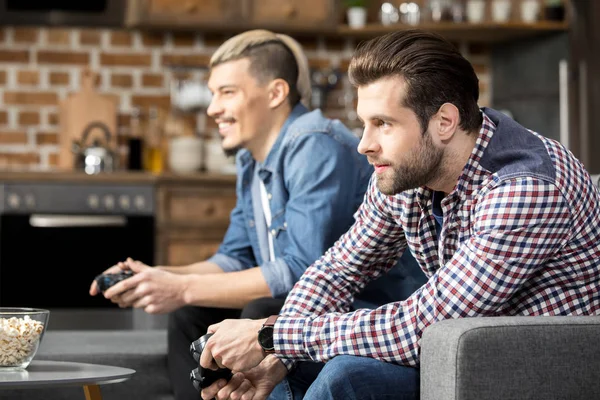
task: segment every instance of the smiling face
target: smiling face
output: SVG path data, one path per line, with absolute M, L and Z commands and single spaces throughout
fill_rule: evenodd
M 442 165 L 444 150 L 436 145 L 429 128 L 424 135 L 415 113 L 410 109 L 402 105 L 406 90 L 406 84 L 402 78 L 395 76 L 377 80 L 370 84 L 358 87 L 358 100 L 357 113 L 365 126 L 358 150 L 362 154 L 366 155 L 370 163 L 374 165 L 377 178 L 377 188 L 386 195 L 391 195 L 422 186 L 436 179 Z
M 214 119 L 218 125 L 223 148 L 227 152 L 232 152 L 239 148 L 245 148 L 251 150 L 261 145 L 262 135 L 269 130 L 270 118 L 269 93 L 266 85 L 262 85 L 249 72 L 250 62 L 248 58 L 243 58 L 216 65 L 211 71 L 208 86 L 213 95 L 211 102 L 207 110 L 207 114 Z

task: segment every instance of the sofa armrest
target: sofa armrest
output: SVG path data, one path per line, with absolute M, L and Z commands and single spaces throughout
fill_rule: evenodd
M 483 317 L 446 320 L 435 323 L 424 331 L 421 342 L 421 400 L 542 399 L 600 399 L 600 316 L 519 316 L 515 317 Z

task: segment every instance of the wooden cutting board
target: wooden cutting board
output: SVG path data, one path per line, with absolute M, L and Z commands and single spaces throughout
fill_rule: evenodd
M 66 99 L 61 101 L 59 105 L 60 141 L 59 168 L 67 170 L 73 170 L 75 157 L 72 151 L 74 141 L 81 141 L 83 132 L 90 123 L 101 122 L 107 126 L 111 134 L 107 144 L 104 132 L 99 129 L 92 130 L 83 146 L 90 146 L 96 137 L 102 145 L 116 152 L 117 146 L 117 100 L 109 96 L 97 93 L 95 85 L 97 74 L 89 69 L 82 70 L 81 88 L 80 92 L 70 94 Z

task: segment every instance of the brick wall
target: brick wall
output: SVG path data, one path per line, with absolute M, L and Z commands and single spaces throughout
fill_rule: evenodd
M 208 35 L 185 33 L 155 33 L 114 30 L 0 27 L 0 168 L 35 170 L 51 170 L 57 168 L 59 148 L 58 102 L 71 92 L 79 90 L 82 70 L 87 66 L 99 74 L 98 92 L 115 96 L 119 106 L 118 131 L 120 143 L 125 143 L 132 107 L 158 106 L 166 109 L 170 108 L 169 85 L 172 78 L 178 72 L 169 65 L 206 66 L 212 52 L 227 38 L 221 35 Z M 339 68 L 344 72 L 356 43 L 353 39 L 327 39 L 319 37 L 300 39 L 314 69 Z M 324 110 L 326 115 L 341 119 L 354 129 L 358 127 L 354 111 L 354 92 L 344 75 L 329 96 Z M 491 74 L 489 51 L 484 45 L 458 43 L 459 48 L 474 64 L 481 81 L 481 105 L 489 105 Z M 201 113 L 188 117 L 200 134 L 211 135 L 216 127 Z M 203 79 L 205 71 L 192 69 L 187 72 L 192 78 Z

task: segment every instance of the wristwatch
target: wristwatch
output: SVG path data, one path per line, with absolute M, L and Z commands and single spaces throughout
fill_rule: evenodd
M 264 353 L 269 354 L 274 353 L 273 333 L 274 329 L 274 325 L 279 315 L 273 315 L 268 317 L 264 324 L 258 332 L 258 341 L 263 350 Z

